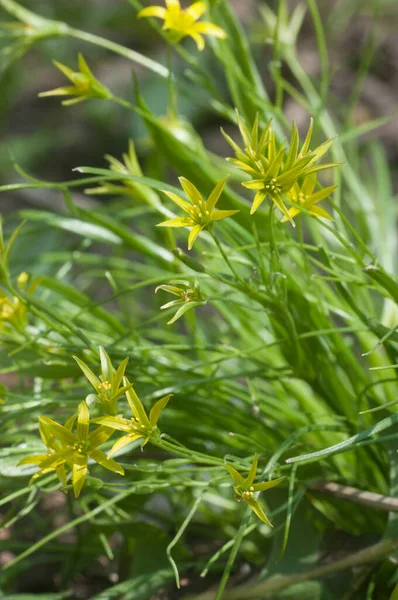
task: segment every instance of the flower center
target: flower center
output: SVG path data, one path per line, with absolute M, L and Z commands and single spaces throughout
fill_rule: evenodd
M 266 192 L 272 196 L 273 195 L 279 195 L 282 191 L 282 189 L 280 185 L 278 185 L 277 180 L 276 178 L 272 178 L 266 182 L 265 187 Z
M 80 455 L 86 454 L 88 450 L 90 445 L 89 442 L 85 441 L 78 441 L 74 443 L 73 448 L 76 453 Z
M 90 90 L 91 84 L 91 83 L 88 78 L 80 73 L 74 73 L 71 77 L 74 84 L 79 91 L 79 92 L 83 94 L 88 92 Z
M 112 386 L 111 385 L 108 380 L 101 382 L 98 387 L 102 390 L 105 391 L 110 391 Z
M 199 199 L 198 203 L 193 205 L 190 211 L 190 216 L 194 223 L 200 225 L 205 225 L 209 223 L 210 217 L 210 212 L 206 209 L 206 205 L 204 201 L 200 200 Z
M 181 34 L 186 34 L 187 30 L 189 30 L 195 21 L 194 17 L 185 11 L 178 8 L 174 9 L 169 9 L 165 21 L 165 28 L 170 29 L 177 31 Z
M 255 487 L 251 486 L 247 489 L 240 487 L 236 488 L 236 492 L 240 499 L 245 500 L 245 501 L 253 497 L 254 493 L 254 488 Z

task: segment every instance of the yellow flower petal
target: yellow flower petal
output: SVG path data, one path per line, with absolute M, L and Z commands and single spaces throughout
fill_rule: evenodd
M 248 189 L 255 190 L 260 190 L 265 188 L 265 181 L 263 180 L 253 180 L 251 181 L 242 183 L 242 186 Z
M 168 9 L 181 8 L 179 0 L 165 0 L 167 8 Z
M 186 34 L 193 38 L 197 45 L 198 50 L 202 52 L 205 47 L 205 42 L 203 37 L 192 28 Z
M 290 208 L 288 211 L 291 219 L 292 219 L 300 213 L 300 210 L 297 208 Z M 283 223 L 291 220 L 289 219 L 285 214 L 281 220 L 282 224 Z
M 295 228 L 295 224 L 289 212 L 289 211 L 283 202 L 281 197 L 276 196 L 272 196 L 272 200 L 278 207 L 281 211 L 287 218 L 292 225 Z
M 108 458 L 111 458 L 113 456 L 122 449 L 138 439 L 139 439 L 145 436 L 138 434 L 129 434 L 120 438 L 113 446 L 108 454 Z
M 184 191 L 193 204 L 199 204 L 204 201 L 202 196 L 198 190 L 190 181 L 183 177 L 179 177 L 179 181 Z
M 120 416 L 103 416 L 105 417 L 100 417 L 93 420 L 93 422 L 97 423 L 106 427 L 107 428 L 111 428 L 117 430 L 126 432 L 130 432 L 132 425 L 131 421 Z M 90 434 L 90 442 L 95 446 L 101 445 L 98 443 L 94 443 L 95 438 L 93 438 L 93 434 Z
M 318 206 L 310 206 L 312 207 L 308 207 L 308 211 L 314 216 L 315 216 L 329 220 L 333 220 L 333 219 L 325 210 Z
M 211 221 L 217 221 L 228 217 L 238 213 L 241 212 L 238 210 L 216 210 L 212 212 L 211 217 Z
M 175 193 L 163 190 L 161 191 L 168 196 L 171 200 L 183 210 L 188 213 L 190 213 L 192 207 L 191 206 L 187 201 L 183 199 Z
M 314 204 L 326 198 L 331 195 L 333 191 L 338 187 L 336 186 L 331 186 L 324 188 L 313 194 L 310 196 L 308 204 Z
M 250 487 L 252 484 L 255 478 L 257 470 L 258 464 L 258 457 L 259 456 L 255 455 L 248 475 L 245 480 L 244 485 L 248 487 Z
M 165 221 L 161 223 L 157 224 L 157 226 L 170 227 L 178 228 L 183 227 L 191 226 L 193 225 L 193 221 L 191 219 L 182 217 L 183 218 L 176 218 Z
M 256 195 L 253 202 L 251 207 L 250 214 L 254 214 L 265 199 L 267 194 L 263 193 L 265 192 L 259 191 Z
M 68 67 L 57 61 L 53 61 L 53 63 L 66 77 L 72 81 L 73 81 L 74 76 L 75 74 L 73 70 Z
M 78 437 L 82 440 L 86 440 L 88 436 L 89 424 L 89 410 L 87 405 L 85 401 L 84 401 L 79 404 L 78 409 L 77 432 Z
M 81 491 L 84 484 L 87 473 L 88 467 L 87 469 L 88 455 L 83 455 L 81 456 L 76 456 L 72 468 L 72 481 L 74 493 L 76 498 L 79 496 Z
M 228 175 L 226 177 L 219 181 L 211 193 L 206 202 L 206 209 L 210 212 L 214 209 L 222 193 L 226 183 L 228 179 Z
M 34 455 L 25 457 L 21 460 L 19 461 L 18 465 L 38 465 L 42 462 L 47 458 L 47 454 L 42 454 L 38 455 Z
M 117 463 L 112 459 L 108 457 L 105 453 L 100 450 L 96 449 L 91 449 L 89 453 L 90 457 L 100 465 L 107 469 L 117 473 L 124 476 L 124 469 Z
M 67 86 L 65 87 L 55 88 L 55 89 L 48 91 L 39 93 L 38 96 L 39 98 L 54 96 L 76 95 L 78 95 L 79 94 L 78 89 L 72 86 Z
M 259 504 L 257 500 L 251 497 L 246 500 L 246 502 L 257 516 L 260 519 L 265 523 L 271 527 L 273 527 L 271 523 L 267 517 Z
M 152 427 L 156 426 L 159 418 L 162 411 L 166 406 L 170 398 L 173 394 L 168 394 L 156 402 L 152 408 L 149 415 L 150 423 Z
M 145 8 L 142 10 L 137 14 L 137 18 L 158 17 L 156 18 L 164 19 L 166 18 L 167 12 L 165 8 L 160 6 L 152 6 Z
M 195 21 L 199 19 L 202 16 L 206 9 L 206 5 L 203 1 L 198 1 L 193 4 L 184 11 L 195 19 Z
M 227 35 L 225 31 L 220 27 L 211 23 L 207 22 L 199 22 L 194 25 L 196 32 L 206 35 L 213 36 L 222 39 L 226 39 Z
M 203 228 L 203 226 L 199 225 L 195 225 L 192 229 L 189 235 L 188 242 L 188 250 L 191 250 L 196 239 Z

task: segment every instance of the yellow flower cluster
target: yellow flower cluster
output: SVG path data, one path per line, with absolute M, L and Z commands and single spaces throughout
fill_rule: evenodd
M 258 114 L 251 131 L 238 113 L 237 120 L 243 142 L 243 149 L 232 138 L 222 131 L 225 138 L 235 152 L 235 157 L 226 159 L 249 176 L 252 180 L 242 183 L 243 187 L 256 191 L 250 214 L 255 213 L 265 199 L 269 198 L 281 211 L 284 216 L 283 221 L 289 220 L 294 226 L 293 217 L 303 209 L 313 215 L 331 219 L 329 215 L 314 204 L 327 197 L 333 192 L 336 186 L 331 186 L 314 193 L 317 183 L 317 173 L 339 166 L 341 163 L 329 163 L 317 164 L 318 160 L 329 150 L 333 140 L 328 140 L 313 150 L 310 149 L 313 130 L 313 122 L 312 118 L 303 146 L 299 147 L 299 133 L 294 122 L 289 146 L 285 147 L 285 142 L 278 144 L 275 133 L 271 126 L 271 119 L 261 130 Z M 295 204 L 289 211 L 284 203 L 286 199 Z
M 165 396 L 155 403 L 148 416 L 132 385 L 124 375 L 128 360 L 126 358 L 117 369 L 113 368 L 110 358 L 106 351 L 100 346 L 101 374 L 98 378 L 81 359 L 74 357 L 87 379 L 95 389 L 96 394 L 89 394 L 85 400 L 79 404 L 77 414 L 73 415 L 63 426 L 47 416 L 39 417 L 40 434 L 47 451 L 47 453 L 25 457 L 19 464 L 24 465 L 37 465 L 39 469 L 30 480 L 32 484 L 38 477 L 55 471 L 64 489 L 67 487 L 68 473 L 70 470 L 73 490 L 76 497 L 80 495 L 88 473 L 88 464 L 90 459 L 113 472 L 124 475 L 124 470 L 111 456 L 136 440 L 142 439 L 143 446 L 154 436 L 160 436 L 157 424 L 161 413 L 169 401 L 171 394 Z M 133 416 L 128 419 L 116 414 L 118 400 L 124 393 Z M 115 443 L 107 455 L 98 447 L 108 441 L 115 431 L 121 431 L 125 434 Z M 91 419 L 89 406 L 93 406 L 97 401 L 106 416 Z M 90 423 L 99 425 L 90 432 Z
M 156 402 L 148 415 L 132 385 L 124 375 L 128 359 L 123 360 L 118 369 L 114 369 L 106 351 L 100 346 L 101 374 L 98 378 L 81 359 L 77 359 L 79 365 L 87 379 L 99 394 L 103 391 L 120 397 L 120 391 L 126 396 L 132 415 L 129 419 L 121 415 L 108 414 L 111 405 L 104 402 L 97 396 L 105 415 L 92 419 L 90 413 L 90 407 L 93 403 L 90 395 L 78 405 L 77 414 L 72 415 L 63 425 L 46 416 L 39 417 L 39 428 L 41 439 L 47 450 L 41 454 L 27 456 L 20 461 L 20 465 L 37 466 L 38 470 L 31 478 L 30 485 L 43 475 L 55 473 L 60 481 L 63 490 L 67 492 L 69 479 L 76 498 L 80 495 L 89 473 L 89 461 L 94 462 L 106 469 L 123 476 L 125 469 L 112 458 L 115 454 L 135 441 L 142 439 L 142 448 L 149 441 L 155 442 L 161 438 L 158 426 L 158 421 L 172 394 L 168 394 Z M 258 493 L 277 486 L 284 478 L 254 484 L 259 458 L 255 456 L 246 479 L 232 465 L 224 464 L 232 478 L 237 501 L 244 501 L 263 522 L 272 527 L 257 499 Z M 120 431 L 124 434 L 114 444 L 107 454 L 99 448 L 108 441 L 115 431 Z M 95 428 L 91 430 L 91 424 L 96 424 Z
M 289 221 L 294 226 L 294 217 L 302 211 L 317 217 L 331 219 L 330 215 L 323 209 L 317 205 L 320 201 L 330 196 L 337 186 L 322 187 L 317 181 L 317 173 L 340 166 L 340 163 L 316 163 L 329 149 L 333 140 L 328 140 L 313 150 L 310 149 L 313 127 L 312 120 L 304 142 L 300 149 L 298 128 L 294 122 L 289 147 L 283 142 L 278 144 L 270 122 L 261 130 L 258 115 L 250 131 L 238 113 L 237 118 L 244 145 L 240 146 L 222 130 L 224 136 L 235 152 L 235 157 L 227 159 L 243 172 L 250 176 L 252 180 L 242 182 L 243 186 L 256 192 L 250 213 L 254 214 L 267 197 L 278 207 L 283 214 L 282 222 Z M 192 227 L 187 243 L 190 250 L 202 230 L 210 230 L 214 222 L 236 214 L 239 210 L 215 210 L 216 205 L 224 189 L 227 178 L 222 179 L 216 186 L 206 201 L 195 186 L 183 177 L 178 178 L 189 202 L 173 192 L 163 191 L 166 195 L 186 213 L 188 217 L 179 217 L 162 222 L 158 226 L 175 227 Z M 290 209 L 286 207 L 285 201 L 293 205 Z
M 10 327 L 22 332 L 28 324 L 27 311 L 26 305 L 16 296 L 11 296 L 0 289 L 0 331 Z M 17 279 L 17 286 L 20 290 L 24 290 L 26 288 L 29 278 L 28 273 L 22 272 Z M 28 289 L 28 293 L 33 291 L 37 284 L 35 284 Z

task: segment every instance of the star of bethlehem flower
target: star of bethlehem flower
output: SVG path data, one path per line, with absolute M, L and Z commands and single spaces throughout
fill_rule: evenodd
M 145 446 L 152 436 L 159 436 L 159 430 L 157 424 L 161 413 L 167 404 L 172 394 L 168 394 L 155 403 L 148 416 L 143 405 L 129 381 L 125 377 L 124 382 L 126 390 L 126 397 L 133 416 L 129 419 L 120 415 L 116 416 L 105 416 L 93 420 L 93 422 L 114 430 L 122 431 L 126 434 L 117 441 L 109 452 L 108 457 L 112 456 L 126 446 L 139 439 L 143 439 L 142 446 Z
M 173 307 L 179 307 L 175 315 L 167 323 L 168 325 L 173 323 L 188 311 L 204 304 L 207 302 L 206 298 L 201 291 L 198 282 L 195 280 L 193 287 L 189 281 L 177 280 L 173 280 L 166 284 L 160 285 L 155 290 L 155 294 L 159 290 L 163 290 L 179 298 L 161 306 L 161 311 Z
M 298 35 L 302 26 L 306 12 L 306 7 L 304 3 L 298 3 L 292 12 L 286 0 L 281 0 L 278 13 L 272 11 L 270 7 L 264 3 L 259 6 L 259 10 L 262 18 L 260 25 L 255 32 L 255 41 L 265 42 L 271 45 L 275 43 L 276 36 L 283 51 L 283 55 L 291 48 L 295 48 Z
M 127 388 L 121 385 L 128 362 L 128 358 L 124 359 L 116 370 L 114 368 L 107 352 L 101 347 L 99 347 L 100 360 L 101 364 L 101 374 L 98 378 L 89 367 L 82 360 L 75 356 L 73 357 L 88 380 L 94 388 L 96 393 L 87 396 L 86 401 L 90 404 L 98 401 L 103 409 L 108 414 L 116 415 L 117 411 L 118 399 L 124 394 Z
M 171 43 L 177 43 L 187 36 L 193 38 L 197 45 L 199 51 L 203 50 L 205 46 L 205 41 L 202 35 L 207 35 L 223 39 L 227 37 L 226 32 L 218 26 L 208 22 L 199 21 L 206 9 L 206 3 L 201 1 L 195 2 L 186 9 L 182 9 L 179 0 L 165 0 L 166 7 L 158 6 L 150 6 L 140 11 L 137 16 L 138 18 L 147 17 L 155 17 L 164 20 L 163 30 L 170 32 L 169 37 Z
M 62 440 L 58 441 L 51 430 L 41 416 L 39 419 L 39 428 L 40 436 L 47 449 L 47 454 L 43 454 L 28 456 L 22 459 L 19 464 L 22 465 L 39 465 L 51 456 L 57 455 L 67 449 L 67 445 Z M 35 480 L 42 476 L 55 470 L 55 471 L 61 484 L 64 491 L 67 484 L 67 473 L 64 462 L 62 462 L 58 465 L 39 469 L 30 479 L 29 485 L 33 484 Z M 68 419 L 64 426 L 67 430 L 72 431 L 75 422 L 78 414 L 75 414 Z
M 53 61 L 56 67 L 72 82 L 72 86 L 61 87 L 45 92 L 40 93 L 38 97 L 61 96 L 73 96 L 73 98 L 62 102 L 64 106 L 72 105 L 83 101 L 90 98 L 95 98 L 108 99 L 112 97 L 110 90 L 101 84 L 95 77 L 88 66 L 82 54 L 78 54 L 78 64 L 80 71 L 76 72 L 64 65 L 56 61 Z
M 256 493 L 270 489 L 278 485 L 285 478 L 283 477 L 269 481 L 255 484 L 254 481 L 256 476 L 258 461 L 258 457 L 255 456 L 248 475 L 245 479 L 236 469 L 229 465 L 225 465 L 233 480 L 235 496 L 237 501 L 244 501 L 263 522 L 272 527 L 272 525 L 262 509 L 255 495 Z
M 39 417 L 41 436 L 48 450 L 48 454 L 26 457 L 19 464 L 37 464 L 39 468 L 33 479 L 55 470 L 63 486 L 65 486 L 67 469 L 71 469 L 72 475 L 72 485 L 75 497 L 79 496 L 87 476 L 89 459 L 93 460 L 105 468 L 124 476 L 124 469 L 112 459 L 108 458 L 105 453 L 98 449 L 100 445 L 107 441 L 114 431 L 106 426 L 99 426 L 89 434 L 89 410 L 87 404 L 83 400 L 78 407 L 76 434 L 72 430 L 76 417 L 72 417 L 64 426 L 47 417 Z
M 162 190 L 170 199 L 187 213 L 188 217 L 183 217 L 171 219 L 158 224 L 158 226 L 172 227 L 176 228 L 185 227 L 192 227 L 188 240 L 188 250 L 192 248 L 195 241 L 198 236 L 203 229 L 211 229 L 213 222 L 229 217 L 239 212 L 239 210 L 215 210 L 215 207 L 222 193 L 228 177 L 219 181 L 206 201 L 194 185 L 184 177 L 180 177 L 179 180 L 182 187 L 188 198 L 189 202 L 172 192 Z
M 251 177 L 251 181 L 241 183 L 245 187 L 256 192 L 250 213 L 254 214 L 264 200 L 268 198 L 280 209 L 284 216 L 294 227 L 294 221 L 284 201 L 295 184 L 302 182 L 303 178 L 325 170 L 340 166 L 341 163 L 333 163 L 315 164 L 329 149 L 334 140 L 328 140 L 313 150 L 309 150 L 314 126 L 312 118 L 304 143 L 299 150 L 299 135 L 296 124 L 293 122 L 292 132 L 289 147 L 285 148 L 285 141 L 278 145 L 270 120 L 261 131 L 258 115 L 250 132 L 242 117 L 237 113 L 238 124 L 244 144 L 243 149 L 229 136 L 222 130 L 224 137 L 234 150 L 236 157 L 227 159 Z
M 18 330 L 24 330 L 27 324 L 27 313 L 25 305 L 16 297 L 11 297 L 1 290 L 0 291 L 0 331 L 10 326 Z
M 12 297 L 0 289 L 0 330 L 5 330 L 11 328 L 20 332 L 24 331 L 28 324 L 28 312 L 25 304 L 20 299 L 15 296 Z M 17 277 L 17 286 L 21 291 L 25 291 L 29 294 L 32 294 L 40 283 L 40 279 L 38 279 L 32 283 L 27 287 L 29 276 L 27 273 L 23 272 Z
M 130 196 L 136 200 L 149 204 L 150 206 L 159 207 L 161 203 L 160 199 L 156 192 L 147 186 L 136 182 L 130 179 L 125 179 L 121 178 L 119 182 L 103 181 L 98 187 L 85 189 L 85 194 L 93 194 L 97 195 L 110 194 L 117 196 L 124 195 Z M 109 169 L 115 173 L 129 176 L 144 177 L 137 157 L 133 140 L 129 140 L 128 152 L 124 153 L 121 160 L 107 154 L 104 158 L 108 161 Z
M 332 220 L 332 217 L 322 208 L 315 205 L 320 201 L 330 196 L 337 186 L 331 186 L 323 188 L 317 191 L 314 191 L 317 185 L 317 178 L 315 173 L 314 175 L 305 177 L 301 183 L 297 183 L 289 190 L 288 195 L 289 199 L 297 206 L 294 206 L 288 210 L 289 214 L 292 219 L 301 212 L 300 207 L 304 207 L 305 211 L 314 216 L 320 217 L 325 219 Z M 287 216 L 283 216 L 282 222 L 286 222 L 288 220 Z

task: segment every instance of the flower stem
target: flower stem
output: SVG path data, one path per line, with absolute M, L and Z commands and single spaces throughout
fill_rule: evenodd
M 234 543 L 228 558 L 222 577 L 217 593 L 215 600 L 221 600 L 224 591 L 229 578 L 230 574 L 232 568 L 246 531 L 249 521 L 251 515 L 251 511 L 250 507 L 247 507 L 246 512 L 242 521 L 239 529 L 234 541 Z
M 270 247 L 270 288 L 273 289 L 274 283 L 275 275 L 279 268 L 280 258 L 278 249 L 275 238 L 274 225 L 274 219 L 275 205 L 272 201 L 269 211 L 268 218 L 269 233 Z
M 165 79 L 169 77 L 169 72 L 167 68 L 159 63 L 145 56 L 126 47 L 96 35 L 76 29 L 68 27 L 67 34 L 72 37 L 100 46 L 122 56 L 127 59 L 148 69 Z
M 233 274 L 234 276 L 240 283 L 246 287 L 246 285 L 244 281 L 237 271 L 236 270 L 230 261 L 221 244 L 219 240 L 215 234 L 212 230 L 209 230 L 209 232 L 217 246 L 225 262 Z
M 161 437 L 150 441 L 154 444 L 154 445 L 177 456 L 190 459 L 194 462 L 197 462 L 203 464 L 212 464 L 221 467 L 225 467 L 225 463 L 224 459 L 219 458 L 207 455 L 173 443 Z M 237 468 L 248 471 L 247 465 L 239 464 Z

